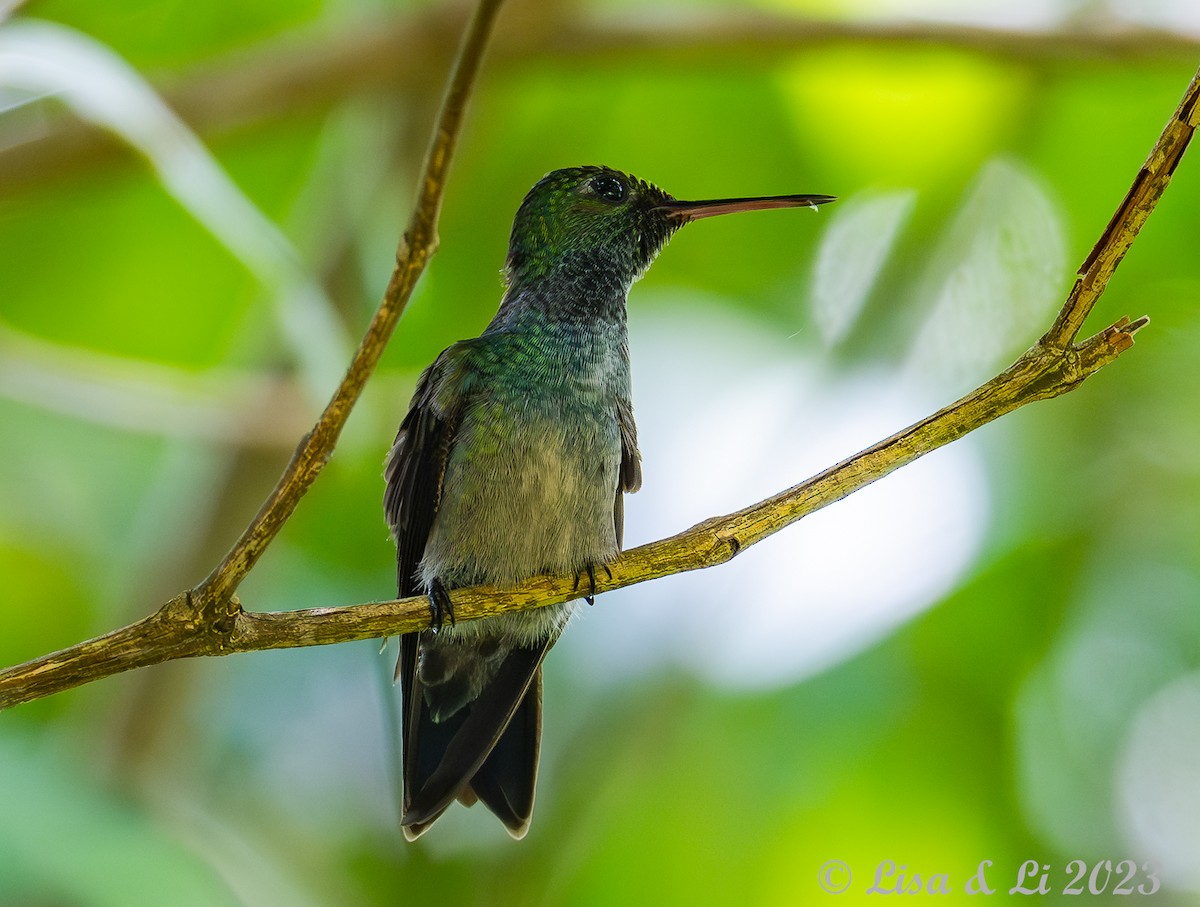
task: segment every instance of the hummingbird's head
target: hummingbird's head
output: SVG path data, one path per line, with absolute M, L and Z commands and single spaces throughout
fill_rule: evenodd
M 660 206 L 675 200 L 655 186 L 630 175 L 604 167 L 588 166 L 556 170 L 543 178 L 527 194 L 515 216 L 505 271 L 510 281 L 542 278 L 557 270 L 601 269 L 627 287 L 642 275 L 680 223 L 666 216 Z
M 761 208 L 813 206 L 834 200 L 830 195 L 802 195 L 681 202 L 648 182 L 606 167 L 587 166 L 555 170 L 539 181 L 525 197 L 515 217 L 505 269 L 509 283 L 542 279 L 557 271 L 574 277 L 589 274 L 617 281 L 624 290 L 641 277 L 674 232 L 683 225 L 701 217 Z

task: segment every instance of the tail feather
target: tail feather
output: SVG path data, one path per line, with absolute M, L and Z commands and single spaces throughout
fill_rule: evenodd
M 517 839 L 524 837 L 529 827 L 533 809 L 538 771 L 541 730 L 541 672 L 539 668 L 518 708 L 501 737 L 470 782 L 470 789 L 505 825 L 510 835 Z
M 540 665 L 553 640 L 536 645 L 511 649 L 482 693 L 461 711 L 439 722 L 433 722 L 423 693 L 417 666 L 418 633 L 403 637 L 400 672 L 404 706 L 404 796 L 402 824 L 409 840 L 419 836 L 457 798 L 468 800 L 475 794 L 502 819 L 512 834 L 520 836 L 527 828 L 532 805 L 539 747 L 541 702 Z

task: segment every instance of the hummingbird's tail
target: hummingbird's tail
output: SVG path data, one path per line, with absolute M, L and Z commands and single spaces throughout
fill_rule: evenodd
M 402 687 L 404 788 L 402 825 L 406 837 L 412 841 L 426 830 L 456 798 L 469 805 L 477 798 L 502 820 L 512 837 L 520 838 L 527 832 L 532 812 L 540 746 L 541 708 L 541 663 L 554 639 L 527 646 L 514 646 L 504 656 L 493 675 L 476 698 L 440 721 L 433 720 L 417 667 L 421 633 L 402 635 L 398 672 Z

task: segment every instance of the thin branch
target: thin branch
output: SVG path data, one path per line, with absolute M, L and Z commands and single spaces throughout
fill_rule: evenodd
M 728 561 L 747 547 L 909 463 L 1026 404 L 1068 393 L 1133 345 L 1135 333 L 1149 322 L 1145 317 L 1132 321 L 1126 318 L 1081 343 L 1074 342 L 1080 327 L 1167 185 L 1198 124 L 1199 70 L 1130 190 L 1080 271 L 1082 277 L 1070 294 L 1050 331 L 1005 371 L 955 403 L 790 489 L 735 513 L 705 521 L 680 534 L 624 553 L 597 580 L 598 593 Z M 98 638 L 0 672 L 0 708 L 36 699 L 129 669 L 182 657 L 316 645 L 387 636 L 429 626 L 429 602 L 423 597 L 342 607 L 253 614 L 235 606 L 215 620 L 192 600 L 192 593 L 182 593 L 144 620 Z M 577 577 L 542 575 L 511 589 L 471 588 L 451 592 L 456 618 L 464 621 L 578 598 Z
M 280 530 L 328 460 L 349 415 L 382 354 L 421 274 L 438 246 L 437 224 L 444 187 L 466 107 L 501 0 L 481 0 L 467 29 L 447 90 L 420 178 L 418 202 L 397 251 L 397 263 L 380 304 L 343 379 L 315 426 L 302 440 L 286 470 L 249 526 L 210 576 L 192 594 L 200 609 L 231 614 L 240 609 L 232 594 Z
M 1080 275 L 1050 331 L 1042 339 L 1043 343 L 1062 346 L 1073 341 L 1121 261 L 1169 183 L 1200 121 L 1200 71 L 1198 71 L 1120 205 L 1091 252 L 1077 273 Z
M 1200 40 L 1186 35 L 1139 26 L 1099 29 L 1016 30 L 943 23 L 864 22 L 816 20 L 765 11 L 740 10 L 736 13 L 696 13 L 669 18 L 624 16 L 617 20 L 566 20 L 536 30 L 516 29 L 499 33 L 493 53 L 498 70 L 550 59 L 557 66 L 582 67 L 616 59 L 667 69 L 709 68 L 715 59 L 728 64 L 771 65 L 796 54 L 834 45 L 951 47 L 1032 65 L 1058 64 L 1067 59 L 1114 63 L 1173 63 L 1197 57 Z M 165 101 L 201 136 L 210 138 L 269 119 L 327 105 L 352 94 L 382 87 L 394 94 L 398 89 L 420 87 L 443 56 L 438 49 L 451 45 L 462 24 L 456 9 L 435 8 L 425 13 L 404 12 L 344 30 L 341 34 L 289 34 L 249 53 L 239 52 L 162 82 Z M 34 123 L 23 137 L 10 125 L 8 147 L 0 150 L 0 191 L 25 191 L 32 182 L 129 156 L 117 143 L 86 125 L 64 120 L 50 124 Z
M 624 553 L 595 578 L 597 593 L 724 563 L 749 546 L 928 453 L 1025 404 L 1067 393 L 1132 345 L 1134 334 L 1149 321 L 1144 318 L 1131 322 L 1127 319 L 1067 351 L 1038 344 L 1001 374 L 952 405 L 794 487 L 743 510 L 703 522 L 682 533 Z M 140 622 L 95 639 L 0 672 L 0 709 L 46 696 L 107 676 L 177 658 L 329 644 L 387 636 L 429 627 L 429 602 L 425 596 L 350 606 L 278 612 L 235 612 L 219 624 L 204 624 L 184 594 Z M 538 576 L 512 589 L 473 587 L 450 592 L 457 620 L 464 621 L 572 600 L 580 596 L 576 576 Z

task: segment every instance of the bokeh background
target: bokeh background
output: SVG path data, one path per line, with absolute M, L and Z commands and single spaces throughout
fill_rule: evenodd
M 727 566 L 602 596 L 549 657 L 540 802 L 529 838 L 514 844 L 484 811 L 455 808 L 416 846 L 403 843 L 396 819 L 391 660 L 376 642 L 167 664 L 0 713 L 0 906 L 189 905 L 807 903 L 848 882 L 839 903 L 862 902 L 879 866 L 913 879 L 942 872 L 955 900 L 983 860 L 1002 898 L 1031 859 L 1058 901 L 1081 861 L 1110 894 L 1126 869 L 1162 904 L 1200 903 L 1200 181 L 1193 150 L 1084 332 L 1129 315 L 1153 318 L 1134 349 L 1071 395 L 1021 410 L 762 543 Z M 515 0 L 504 10 L 445 198 L 441 247 L 327 470 L 241 592 L 245 606 L 266 611 L 390 598 L 394 558 L 380 511 L 382 461 L 419 370 L 450 342 L 479 332 L 495 309 L 510 218 L 527 188 L 550 168 L 596 162 L 631 171 L 683 198 L 815 191 L 841 197 L 822 211 L 773 211 L 703 222 L 681 232 L 632 295 L 630 319 L 646 488 L 627 503 L 627 542 L 645 543 L 784 488 L 945 404 L 990 377 L 1041 334 L 1200 61 L 1200 8 L 1188 0 L 763 0 L 759 3 Z M 17 663 L 133 620 L 205 575 L 253 513 L 335 383 L 386 282 L 464 6 L 372 0 L 32 0 L 0 5 L 0 560 L 0 664 Z

